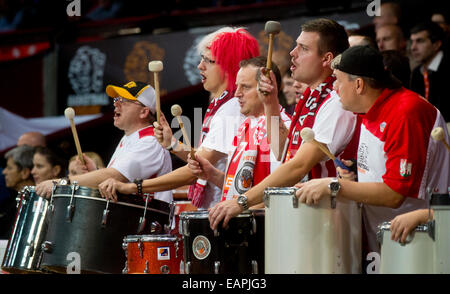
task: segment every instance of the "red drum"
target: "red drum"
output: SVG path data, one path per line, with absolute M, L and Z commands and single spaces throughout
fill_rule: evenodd
M 171 234 L 172 232 L 172 234 L 180 236 L 179 227 L 179 222 L 180 218 L 179 217 L 182 212 L 195 211 L 197 211 L 197 207 L 193 205 L 191 201 L 173 201 L 172 204 L 174 208 L 173 215 L 173 219 L 174 223 L 172 226 Z
M 183 243 L 181 239 L 172 235 L 128 235 L 123 240 L 123 247 L 127 259 L 123 274 L 184 274 L 183 251 Z

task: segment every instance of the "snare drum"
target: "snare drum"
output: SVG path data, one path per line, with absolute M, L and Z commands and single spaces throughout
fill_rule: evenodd
M 45 220 L 47 212 L 48 202 L 45 198 L 39 197 L 35 192 L 35 186 L 26 186 L 18 195 L 18 210 L 11 236 L 6 249 L 2 264 L 2 268 L 5 272 L 14 273 L 23 273 L 42 272 L 40 268 L 41 252 L 41 244 L 47 228 L 47 224 Z
M 433 241 L 430 236 L 428 226 L 424 225 L 418 226 L 407 238 L 406 243 L 401 243 L 391 240 L 391 222 L 385 222 L 378 226 L 377 239 L 381 246 L 380 274 L 429 274 L 433 273 Z
M 264 265 L 264 210 L 253 210 L 247 211 L 231 219 L 226 229 L 222 228 L 222 221 L 219 225 L 216 231 L 211 230 L 207 211 L 184 212 L 180 214 L 180 232 L 183 236 L 184 242 L 184 249 L 185 271 L 188 274 L 218 274 L 227 273 L 252 274 L 263 273 Z
M 127 261 L 123 273 L 134 274 L 144 273 L 145 274 L 180 274 L 184 273 L 183 253 L 183 243 L 181 239 L 172 235 L 132 235 L 124 237 L 123 241 L 123 247 Z
M 264 193 L 265 211 L 265 274 L 315 274 L 338 273 L 361 273 L 361 211 L 357 203 L 343 199 L 336 200 L 329 197 L 323 197 L 318 205 L 310 206 L 299 202 L 295 194 L 296 188 L 266 188 Z
M 169 204 L 155 199 L 150 199 L 147 204 L 143 203 L 142 197 L 130 195 L 119 195 L 118 202 L 112 202 L 101 198 L 98 190 L 75 185 L 58 185 L 55 190 L 49 204 L 52 211 L 48 213 L 49 221 L 48 230 L 42 246 L 43 256 L 41 266 L 49 271 L 61 273 L 71 272 L 90 273 L 121 273 L 126 260 L 122 248 L 123 237 L 132 234 L 158 234 L 162 232 L 164 225 L 168 223 L 169 217 Z M 70 264 L 70 270 L 66 267 Z

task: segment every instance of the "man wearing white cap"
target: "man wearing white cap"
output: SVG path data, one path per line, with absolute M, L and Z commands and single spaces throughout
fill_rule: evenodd
M 109 178 L 113 178 L 121 182 L 135 182 L 139 188 L 143 179 L 155 177 L 168 173 L 172 170 L 172 164 L 169 152 L 160 145 L 154 136 L 153 123 L 155 119 L 156 108 L 155 91 L 151 86 L 141 82 L 130 82 L 122 86 L 107 85 L 106 92 L 114 101 L 114 125 L 126 133 L 119 143 L 107 167 L 103 169 L 96 170 L 95 165 L 87 156 L 83 156 L 86 162 L 87 168 L 90 172 L 60 180 L 60 184 L 67 184 L 76 180 L 80 186 L 96 187 L 103 181 Z M 52 179 L 39 184 L 36 188 L 36 193 L 41 196 L 51 196 Z M 172 191 L 156 192 L 154 198 L 171 203 L 172 199 Z

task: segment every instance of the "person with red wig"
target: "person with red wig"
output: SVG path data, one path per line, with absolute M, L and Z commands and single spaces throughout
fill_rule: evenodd
M 240 106 L 238 100 L 234 95 L 236 88 L 236 78 L 240 61 L 259 56 L 259 46 L 257 41 L 249 32 L 242 28 L 224 27 L 204 37 L 196 47 L 201 59 L 198 67 L 204 89 L 210 93 L 211 100 L 203 120 L 199 146 L 196 154 L 206 159 L 221 171 L 225 170 L 228 153 L 233 150 L 233 139 L 245 117 L 240 112 Z M 189 190 L 188 197 L 197 208 L 208 208 L 219 202 L 222 196 L 221 189 L 213 184 L 197 178 L 186 165 L 166 175 L 152 179 L 144 180 L 142 184 L 142 192 L 147 193 L 169 190 L 186 185 L 191 185 Z M 162 146 L 186 162 L 190 149 L 173 137 L 172 131 L 165 117 L 161 115 L 160 124 L 155 123 L 155 136 Z M 128 194 L 136 193 L 138 189 L 137 185 L 132 183 L 128 184 L 121 183 L 113 179 L 108 179 L 98 186 L 103 197 L 115 199 L 117 192 Z

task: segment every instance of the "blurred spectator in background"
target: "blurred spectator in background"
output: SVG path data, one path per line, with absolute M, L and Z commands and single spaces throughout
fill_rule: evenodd
M 36 149 L 33 158 L 33 167 L 31 171 L 34 181 L 36 185 L 45 180 L 57 178 L 64 177 L 66 173 L 66 160 L 59 155 L 54 151 L 49 148 L 45 147 L 36 147 Z
M 395 50 L 386 50 L 381 53 L 383 57 L 383 62 L 386 70 L 389 70 L 396 78 L 400 80 L 405 88 L 410 88 L 410 81 L 411 73 L 409 59 L 404 55 L 400 52 Z
M 15 217 L 16 211 L 16 196 L 19 191 L 26 186 L 33 186 L 34 182 L 32 178 L 31 171 L 33 164 L 34 147 L 24 145 L 16 147 L 5 154 L 5 158 L 7 161 L 6 167 L 3 171 L 5 178 L 6 185 L 10 190 L 10 194 L 5 196 L 0 199 L 0 239 L 7 239 L 9 238 Z
M 349 40 L 350 47 L 355 46 L 359 46 L 357 45 L 364 46 L 370 46 L 376 49 L 378 49 L 378 48 L 374 40 L 369 36 L 364 35 L 360 35 L 356 33 L 349 33 L 348 42 Z
M 69 162 L 68 171 L 68 176 L 72 176 L 87 173 L 89 170 L 86 165 L 83 165 L 80 160 L 79 161 L 78 155 L 75 155 L 70 158 Z M 83 153 L 83 158 L 88 157 L 94 161 L 97 170 L 98 169 L 104 168 L 106 167 L 100 155 L 94 152 L 87 152 Z M 89 162 L 86 160 L 85 158 L 85 162 Z
M 28 145 L 28 146 L 37 147 L 39 146 L 46 147 L 46 140 L 45 136 L 41 133 L 37 132 L 26 132 L 20 136 L 17 142 L 17 146 Z
M 440 26 L 434 22 L 428 21 L 417 25 L 411 29 L 411 55 L 419 65 L 413 71 L 411 81 L 411 90 L 420 94 L 432 103 L 436 107 L 440 110 L 446 122 L 450 122 L 450 115 L 448 105 L 448 96 L 447 81 L 450 74 L 450 64 L 448 56 L 443 51 L 444 32 Z
M 375 31 L 377 31 L 379 27 L 386 25 L 400 25 L 401 21 L 402 11 L 401 12 L 401 7 L 398 3 L 392 2 L 385 2 L 380 5 L 379 11 L 376 12 L 376 15 L 380 15 L 373 18 L 373 23 L 375 27 Z
M 380 52 L 387 50 L 395 50 L 400 52 L 406 55 L 406 41 L 403 34 L 402 30 L 399 26 L 395 25 L 384 25 L 379 27 L 376 31 L 376 40 L 378 48 Z
M 287 107 L 285 107 L 285 112 L 292 116 L 295 110 L 295 106 L 300 99 L 303 94 L 308 86 L 304 83 L 296 81 L 292 78 L 290 69 L 288 70 L 283 77 L 282 82 L 282 90 L 285 97 L 286 97 Z
M 448 36 L 449 33 L 450 31 L 450 28 L 448 24 L 447 18 L 443 13 L 435 12 L 437 13 L 433 13 L 431 17 L 431 21 L 434 22 L 440 26 Z

